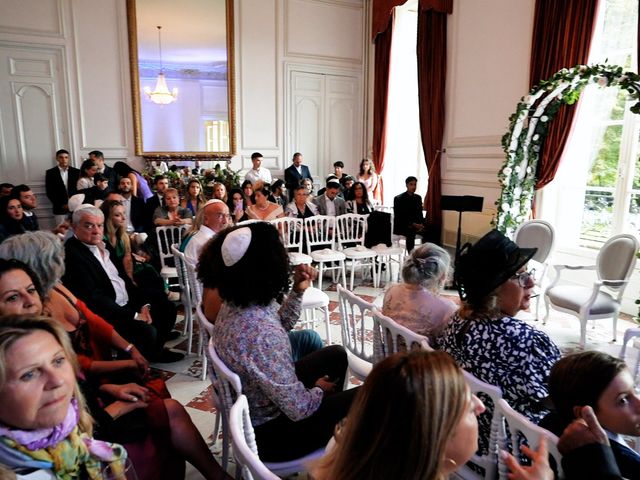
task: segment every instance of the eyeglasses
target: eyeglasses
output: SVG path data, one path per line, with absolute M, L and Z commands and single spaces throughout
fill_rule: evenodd
M 520 287 L 525 288 L 528 286 L 531 279 L 535 282 L 535 269 L 531 269 L 530 271 L 526 271 L 514 274 L 511 278 L 511 280 L 517 280 Z
M 220 213 L 215 213 L 214 215 L 218 218 L 220 219 L 225 218 L 228 220 L 232 218 L 230 214 Z

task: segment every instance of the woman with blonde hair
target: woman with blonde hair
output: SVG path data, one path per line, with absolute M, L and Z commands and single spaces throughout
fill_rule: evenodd
M 314 477 L 318 480 L 338 479 L 342 480 L 379 479 L 408 479 L 443 480 L 468 461 L 476 450 L 478 428 L 476 416 L 484 412 L 484 405 L 475 395 L 471 394 L 461 370 L 449 355 L 443 352 L 419 350 L 390 356 L 374 366 L 352 404 L 345 423 L 336 435 L 336 446 L 315 466 Z
M 213 193 L 212 198 L 221 200 L 226 203 L 228 199 L 227 190 L 224 184 L 220 182 L 215 182 L 213 185 Z

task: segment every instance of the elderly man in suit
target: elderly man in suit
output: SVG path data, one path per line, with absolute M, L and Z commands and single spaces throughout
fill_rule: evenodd
M 74 210 L 73 219 L 74 236 L 68 239 L 65 244 L 65 273 L 62 281 L 73 293 L 85 302 L 90 309 L 113 325 L 122 336 L 138 347 L 145 357 L 158 362 L 172 362 L 182 359 L 184 355 L 164 348 L 164 343 L 170 338 L 176 319 L 176 307 L 161 290 L 137 287 L 127 275 L 121 262 L 110 245 L 103 241 L 104 227 L 104 216 L 100 209 L 93 207 Z
M 54 217 L 57 225 L 65 221 L 68 210 L 68 202 L 69 198 L 76 193 L 76 185 L 80 175 L 79 169 L 69 166 L 69 151 L 62 149 L 56 152 L 56 160 L 58 165 L 46 171 L 45 180 L 45 187 L 46 195 L 52 204 Z
M 289 192 L 289 198 L 291 202 L 293 199 L 293 193 L 296 187 L 298 187 L 303 179 L 308 178 L 313 182 L 313 179 L 307 166 L 302 164 L 303 158 L 301 153 L 297 152 L 293 155 L 292 165 L 285 169 L 285 181 L 286 187 Z
M 335 177 L 330 177 L 327 181 L 324 193 L 314 198 L 312 202 L 317 206 L 319 214 L 324 215 L 338 216 L 346 213 L 346 204 L 343 198 L 339 196 L 341 184 Z

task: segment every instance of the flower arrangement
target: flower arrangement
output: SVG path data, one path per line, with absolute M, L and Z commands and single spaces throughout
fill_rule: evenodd
M 527 95 L 521 98 L 514 113 L 509 118 L 509 127 L 502 139 L 502 147 L 507 157 L 498 175 L 502 188 L 501 194 L 496 202 L 497 212 L 494 222 L 496 227 L 504 233 L 513 233 L 517 226 L 528 218 L 534 194 L 534 188 L 537 178 L 537 166 L 541 149 L 548 132 L 549 125 L 562 105 L 571 105 L 575 103 L 586 85 L 593 82 L 601 87 L 616 86 L 625 90 L 636 103 L 630 108 L 633 113 L 640 113 L 640 75 L 632 72 L 624 72 L 621 66 L 597 65 L 582 65 L 563 69 L 531 89 Z
M 169 180 L 169 185 L 183 193 L 189 181 L 194 178 L 199 180 L 204 189 L 204 193 L 207 198 L 211 198 L 213 191 L 213 184 L 217 182 L 223 183 L 228 190 L 239 187 L 240 181 L 240 177 L 238 172 L 230 168 L 228 163 L 223 169 L 218 162 L 213 169 L 209 169 L 197 174 L 192 173 L 191 167 L 185 167 L 184 172 L 182 169 L 170 170 L 164 174 Z M 155 175 L 155 169 L 151 164 L 147 164 L 143 174 L 148 181 L 150 185 L 153 185 L 153 178 Z

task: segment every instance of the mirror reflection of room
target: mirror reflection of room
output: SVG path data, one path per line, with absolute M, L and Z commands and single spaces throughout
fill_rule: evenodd
M 221 152 L 229 151 L 228 66 L 225 0 L 189 0 L 187 9 L 184 2 L 175 2 L 167 0 L 136 0 L 136 17 L 139 87 L 138 91 L 141 118 L 142 150 L 148 152 Z M 168 90 L 162 95 L 154 95 L 161 83 L 158 78 L 161 74 Z

